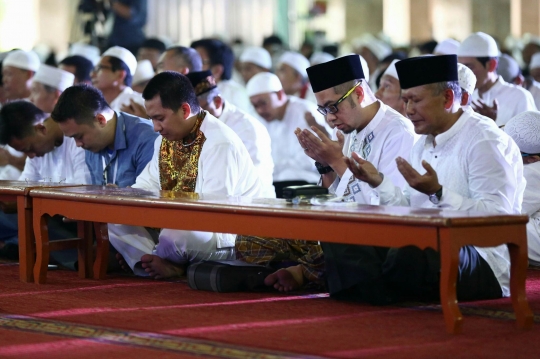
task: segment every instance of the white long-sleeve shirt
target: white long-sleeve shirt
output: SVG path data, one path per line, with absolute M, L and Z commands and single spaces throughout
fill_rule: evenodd
M 275 190 L 273 184 L 273 175 L 274 165 L 271 153 L 271 141 L 268 132 L 262 123 L 258 120 L 244 111 L 236 107 L 228 101 L 225 101 L 223 111 L 219 119 L 221 121 L 233 130 L 243 142 L 252 160 L 255 167 L 259 172 L 264 197 L 271 198 L 275 198 Z
M 131 100 L 143 106 L 144 106 L 144 100 L 141 93 L 135 92 L 131 87 L 127 87 L 108 105 L 115 111 L 120 112 L 123 105 L 129 105 Z
M 540 162 L 536 162 L 530 164 L 524 165 L 524 175 L 527 183 L 523 199 L 522 209 L 522 213 L 527 215 L 531 218 L 527 224 L 528 252 L 529 258 L 535 262 L 540 263 Z
M 19 169 L 12 165 L 8 164 L 9 165 L 1 166 L 0 169 L 0 180 L 16 180 L 20 177 L 21 173 Z M 7 151 L 13 156 L 17 157 L 21 157 L 24 156 L 24 153 L 17 151 L 10 146 L 8 145 L 0 146 Z
M 357 133 L 355 131 L 345 136 L 343 155 L 350 158 L 353 151 L 358 153 L 361 157 L 370 162 L 396 185 L 400 187 L 405 187 L 406 181 L 398 170 L 395 159 L 400 156 L 408 160 L 410 152 L 417 138 L 412 123 L 400 114 L 380 101 L 380 107 L 375 116 L 364 129 Z M 348 183 L 353 175 L 348 168 L 341 178 L 337 178 L 328 190 L 341 197 L 348 186 L 351 199 L 358 203 L 379 205 L 379 196 L 377 191 L 370 187 L 367 183 L 354 179 L 354 182 Z
M 251 115 L 256 115 L 256 112 L 253 107 L 250 101 L 245 87 L 233 80 L 220 80 L 217 84 L 219 91 L 223 98 L 237 107 Z
M 536 81 L 533 80 L 533 82 L 529 88 L 528 89 L 528 90 L 531 94 L 534 100 L 537 109 L 540 109 L 540 83 Z
M 304 151 L 300 145 L 294 132 L 297 128 L 304 129 L 308 127 L 305 117 L 305 112 L 310 112 L 315 118 L 318 124 L 323 126 L 327 126 L 323 116 L 316 111 L 317 105 L 305 100 L 292 96 L 288 96 L 289 101 L 287 105 L 283 119 L 262 122 L 265 126 L 271 138 L 272 156 L 274 163 L 274 182 L 282 181 L 303 180 L 312 183 L 316 183 L 319 179 L 319 174 L 314 166 L 314 162 L 310 157 L 306 156 Z
M 65 137 L 62 145 L 55 147 L 52 151 L 45 154 L 44 156 L 31 158 L 27 157 L 24 169 L 18 180 L 60 182 L 72 184 L 91 184 L 90 172 L 85 162 L 85 151 L 81 148 L 76 146 L 76 142 L 73 138 Z
M 536 111 L 537 109 L 532 96 L 530 92 L 521 87 L 508 83 L 503 80 L 502 76 L 498 76 L 498 79 L 492 87 L 480 97 L 479 94 L 478 89 L 475 89 L 472 97 L 473 101 L 480 99 L 488 105 L 493 107 L 493 102 L 496 98 L 498 102 L 498 109 L 496 123 L 499 127 L 504 125 L 513 117 L 525 111 Z
M 214 194 L 228 196 L 262 197 L 262 192 L 259 174 L 254 165 L 245 146 L 237 135 L 228 127 L 213 116 L 207 113 L 200 128 L 206 139 L 202 147 L 198 163 L 198 172 L 196 181 L 195 192 L 201 194 Z M 160 150 L 162 138 L 160 135 L 155 141 L 153 157 L 136 180 L 136 183 L 131 187 L 152 190 L 161 190 L 159 166 Z M 234 247 L 236 235 L 232 234 L 218 234 L 218 248 Z
M 490 120 L 472 111 L 465 111 L 449 130 L 435 137 L 429 135 L 421 137 L 412 149 L 410 160 L 411 166 L 421 174 L 426 172 L 421 163 L 425 159 L 437 173 L 439 183 L 444 187 L 440 203 L 436 205 L 429 201 L 428 195 L 419 192 L 406 185 L 404 190 L 394 186 L 389 178 L 385 176 L 384 181 L 375 189 L 379 192 L 381 204 L 427 208 L 438 208 L 465 211 L 478 211 L 511 214 L 521 214 L 521 205 L 526 182 L 523 176 L 523 166 L 519 149 L 513 140 Z M 504 245 L 490 248 L 475 247 L 478 252 L 491 267 L 500 285 L 504 296 L 509 296 L 509 285 L 510 265 L 507 247 Z

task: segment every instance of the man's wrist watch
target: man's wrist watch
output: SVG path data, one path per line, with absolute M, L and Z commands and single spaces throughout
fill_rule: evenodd
M 327 173 L 335 171 L 329 166 L 325 166 L 318 162 L 315 162 L 315 165 L 319 173 L 320 174 L 322 175 Z
M 441 188 L 436 192 L 432 194 L 428 195 L 430 201 L 434 204 L 439 204 L 440 201 L 442 196 L 443 189 L 442 185 Z

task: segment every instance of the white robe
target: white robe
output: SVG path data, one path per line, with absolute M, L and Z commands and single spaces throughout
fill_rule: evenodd
M 533 80 L 533 82 L 529 88 L 528 90 L 531 94 L 534 100 L 537 109 L 540 109 L 540 83 L 536 81 Z
M 536 162 L 530 164 L 524 165 L 524 175 L 527 181 L 527 183 L 523 199 L 522 213 L 529 215 L 530 219 L 527 225 L 528 251 L 529 259 L 536 262 L 537 265 L 540 265 L 540 162 Z
M 26 180 L 31 181 L 58 182 L 73 184 L 91 184 L 90 172 L 85 162 L 85 153 L 84 149 L 77 147 L 74 138 L 64 137 L 64 141 L 61 146 L 56 147 L 50 152 L 46 153 L 44 156 L 31 158 L 27 157 L 24 169 L 19 178 L 22 181 Z
M 353 150 L 361 157 L 370 162 L 396 185 L 404 188 L 406 181 L 397 168 L 395 159 L 400 156 L 408 161 L 410 152 L 417 138 L 411 121 L 383 103 L 378 101 L 381 106 L 375 116 L 364 129 L 357 133 L 355 131 L 346 135 L 343 150 L 343 155 L 350 158 Z M 379 205 L 379 197 L 378 192 L 366 183 L 356 179 L 351 183 L 352 172 L 347 168 L 341 179 L 337 178 L 329 188 L 329 192 L 341 197 L 348 186 L 350 194 L 349 198 L 357 203 Z
M 477 88 L 472 95 L 473 101 L 480 99 L 491 107 L 495 98 L 498 102 L 498 111 L 496 121 L 497 126 L 503 126 L 513 117 L 525 111 L 537 111 L 532 95 L 528 91 L 521 87 L 508 83 L 503 80 L 502 76 L 498 76 L 498 79 L 494 85 L 485 93 L 480 98 L 479 93 Z
M 0 166 L 0 180 L 16 180 L 20 177 L 21 173 L 19 169 L 12 165 Z M 3 148 L 8 151 L 11 155 L 16 157 L 20 157 L 24 156 L 24 153 L 17 151 L 11 147 L 7 145 L 1 146 L 1 148 Z
M 385 177 L 382 183 L 376 189 L 379 193 L 381 204 L 408 206 L 419 208 L 437 208 L 464 211 L 477 211 L 508 214 L 521 214 L 521 205 L 526 182 L 523 176 L 523 165 L 519 149 L 513 140 L 490 120 L 472 111 L 463 112 L 458 120 L 450 129 L 434 138 L 430 135 L 421 137 L 411 151 L 411 164 L 421 175 L 426 172 L 421 163 L 424 159 L 433 167 L 443 188 L 443 192 L 439 205 L 433 204 L 426 195 L 407 186 L 403 189 L 394 186 L 389 178 Z M 501 287 L 504 296 L 509 296 L 509 286 L 510 266 L 509 255 L 506 245 L 495 247 L 475 247 L 479 254 L 490 266 Z M 432 146 L 435 139 L 436 147 Z
M 316 183 L 319 179 L 319 174 L 314 166 L 314 162 L 310 157 L 306 156 L 294 132 L 297 128 L 304 129 L 308 127 L 307 123 L 304 116 L 306 112 L 310 112 L 315 118 L 318 124 L 325 126 L 329 132 L 331 132 L 322 115 L 318 113 L 316 104 L 310 102 L 293 96 L 288 96 L 289 101 L 283 119 L 263 122 L 271 138 L 272 156 L 274 163 L 274 173 L 273 178 L 274 182 L 298 180 L 303 180 L 312 183 Z
M 261 181 L 263 196 L 267 198 L 275 198 L 275 190 L 273 184 L 273 175 L 274 165 L 271 153 L 271 141 L 267 130 L 258 120 L 244 111 L 239 109 L 229 102 L 225 101 L 223 111 L 219 119 L 221 121 L 233 130 L 243 142 L 252 160 L 255 167 L 259 173 Z
M 131 100 L 143 106 L 144 106 L 144 100 L 141 93 L 135 92 L 131 87 L 127 87 L 108 105 L 115 111 L 120 112 L 123 105 L 129 105 Z
M 260 197 L 262 193 L 259 175 L 244 145 L 238 137 L 232 130 L 210 114 L 207 114 L 200 128 L 206 138 L 201 151 L 198 164 L 198 173 L 194 192 L 201 194 L 214 194 L 228 196 Z M 179 263 L 205 259 L 232 259 L 236 234 L 217 233 L 163 229 L 159 237 L 159 243 L 156 247 L 147 231 L 142 227 L 109 224 L 109 234 L 111 243 L 121 253 L 128 264 L 137 275 L 145 275 L 144 271 L 135 266 L 143 255 L 153 253 L 172 262 Z M 160 135 L 155 141 L 153 157 L 139 176 L 132 187 L 151 190 L 160 190 L 159 161 L 162 138 Z M 218 257 L 221 249 L 225 257 Z
M 237 107 L 251 115 L 256 115 L 256 112 L 251 103 L 247 94 L 246 88 L 233 80 L 221 80 L 217 85 L 219 91 L 223 98 Z

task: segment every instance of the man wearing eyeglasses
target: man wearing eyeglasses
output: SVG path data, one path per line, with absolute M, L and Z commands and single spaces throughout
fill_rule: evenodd
M 247 85 L 247 90 L 252 104 L 259 115 L 271 138 L 272 156 L 274 163 L 274 171 L 273 178 L 274 182 L 293 181 L 305 181 L 309 183 L 317 183 L 319 176 L 312 160 L 304 154 L 295 136 L 294 131 L 297 127 L 307 127 L 305 113 L 311 114 L 320 127 L 324 128 L 325 124 L 324 119 L 316 110 L 316 106 L 310 102 L 294 96 L 290 96 L 286 94 L 278 77 L 271 73 L 265 72 L 257 74 L 250 79 Z
M 315 127 L 311 128 L 315 134 L 306 129 L 296 131 L 298 143 L 302 146 L 305 158 L 315 162 L 321 176 L 321 183 L 344 201 L 354 201 L 359 203 L 379 205 L 379 198 L 377 192 L 367 184 L 355 179 L 352 172 L 347 168 L 346 157 L 355 152 L 373 163 L 383 173 L 397 183 L 404 185 L 405 181 L 397 169 L 395 158 L 399 156 L 408 156 L 415 140 L 412 124 L 399 113 L 375 98 L 365 78 L 360 59 L 357 55 L 350 55 L 308 68 L 308 73 L 318 104 L 318 111 L 326 117 L 326 121 L 339 130 L 338 141 L 332 141 L 321 131 Z M 240 236 L 237 240 L 237 254 L 247 261 L 265 265 L 286 252 L 295 253 L 295 260 L 299 265 L 279 270 L 266 278 L 265 283 L 281 291 L 287 291 L 297 289 L 307 281 L 320 282 L 323 277 L 324 269 L 321 247 L 314 242 L 296 241 L 285 241 L 280 239 Z

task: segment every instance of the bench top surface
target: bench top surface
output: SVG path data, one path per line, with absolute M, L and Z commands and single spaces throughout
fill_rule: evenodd
M 290 217 L 340 221 L 348 221 L 353 220 L 374 223 L 384 223 L 447 227 L 459 227 L 513 224 L 523 224 L 528 221 L 528 217 L 524 215 L 505 215 L 481 212 L 456 211 L 437 209 L 365 205 L 353 203 L 339 203 L 327 206 L 303 205 L 293 205 L 282 199 L 255 199 L 247 197 L 230 197 L 182 192 L 160 191 L 152 191 L 130 188 L 122 188 L 95 186 L 80 186 L 76 187 L 51 187 L 31 188 L 30 197 L 72 201 L 83 203 L 93 203 L 123 206 L 127 211 L 129 207 L 160 208 L 234 214 L 247 214 L 255 216 Z
M 64 183 L 53 182 L 47 181 L 22 181 L 4 180 L 0 180 L 0 194 L 19 195 L 23 194 L 27 194 L 31 188 L 56 187 L 74 186 Z

